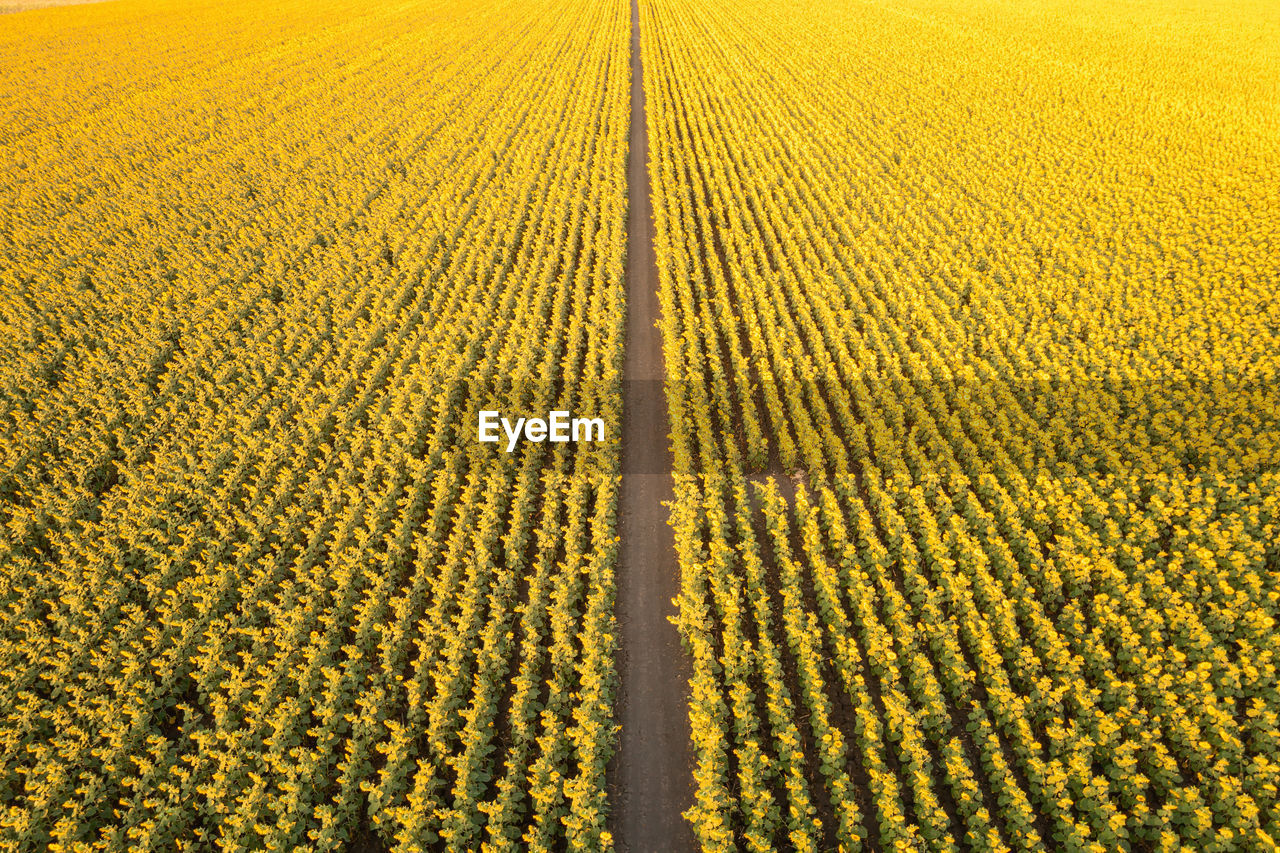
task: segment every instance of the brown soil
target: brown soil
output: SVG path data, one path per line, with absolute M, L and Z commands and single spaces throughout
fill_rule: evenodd
M 655 323 L 660 313 L 647 166 L 648 152 L 637 1 L 632 0 L 631 73 L 631 128 L 628 170 L 627 332 L 624 368 L 623 477 L 619 511 L 620 559 L 617 587 L 621 685 L 619 704 L 621 731 L 618 753 L 611 767 L 612 830 L 619 849 L 628 853 L 676 853 L 695 849 L 692 831 L 681 815 L 693 802 L 693 765 L 687 709 L 689 666 L 676 629 L 669 619 L 676 612 L 672 599 L 679 593 L 679 569 L 665 506 L 674 497 L 665 395 L 657 391 L 665 374 L 661 335 Z

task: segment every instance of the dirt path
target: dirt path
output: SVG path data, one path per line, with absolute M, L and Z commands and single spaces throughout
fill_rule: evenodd
M 631 128 L 628 176 L 627 318 L 622 437 L 622 483 L 619 518 L 621 546 L 617 586 L 617 608 L 620 637 L 620 745 L 611 770 L 612 827 L 619 849 L 628 853 L 680 853 L 694 849 L 693 833 L 680 814 L 693 803 L 692 763 L 687 712 L 688 666 L 676 629 L 667 619 L 676 612 L 672 600 L 679 592 L 679 570 L 664 502 L 673 498 L 661 334 L 655 324 L 660 314 L 647 167 L 648 153 L 637 0 L 632 0 L 631 73 Z

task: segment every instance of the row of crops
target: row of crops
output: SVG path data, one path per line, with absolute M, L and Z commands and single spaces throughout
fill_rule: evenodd
M 631 24 L 626 0 L 282 0 L 119 0 L 0 21 L 0 850 L 608 850 L 611 798 L 606 776 L 617 740 L 615 590 L 623 349 Z M 1280 843 L 1280 394 L 1280 235 L 1277 16 L 1268 0 L 1214 6 L 1115 0 L 638 0 L 661 318 L 675 490 L 669 517 L 679 560 L 678 626 L 688 654 L 693 835 L 706 850 L 1263 850 Z M 559 411 L 602 420 L 608 441 L 574 444 L 476 442 L 477 412 L 524 417 Z
M 1280 592 L 1280 435 L 1277 205 L 1278 125 L 1255 108 L 1276 85 L 1275 20 L 1258 7 L 1162 9 L 1163 30 L 1137 4 L 959 3 L 935 0 L 853 4 L 708 0 L 641 0 L 648 124 L 676 483 L 672 520 L 681 566 L 680 627 L 694 664 L 690 698 L 697 799 L 687 813 L 703 850 L 934 849 L 1027 850 L 1264 849 L 1280 840 L 1280 696 L 1277 692 Z
M 621 364 L 629 23 L 625 5 L 584 2 L 313 2 L 172 4 L 128 1 L 25 17 L 0 31 L 0 217 L 0 524 L 0 850 L 591 849 L 607 847 L 604 771 L 613 747 L 616 449 L 606 442 L 568 454 L 561 444 L 482 454 L 473 443 L 477 408 L 587 412 L 617 424 L 616 394 L 606 394 Z

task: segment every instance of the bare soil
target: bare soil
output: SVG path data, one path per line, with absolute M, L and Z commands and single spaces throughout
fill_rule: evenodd
M 658 391 L 665 374 L 661 335 L 655 324 L 660 314 L 647 164 L 648 152 L 637 0 L 632 0 L 631 75 L 631 125 L 628 176 L 627 320 L 622 435 L 622 483 L 619 514 L 620 558 L 617 586 L 617 609 L 620 639 L 619 666 L 621 681 L 619 704 L 621 730 L 619 748 L 611 767 L 612 830 L 619 849 L 628 853 L 678 853 L 695 849 L 693 833 L 681 814 L 693 803 L 693 768 L 688 717 L 689 666 L 676 628 L 668 619 L 676 613 L 672 599 L 679 593 L 679 570 L 665 502 L 674 497 L 665 395 Z

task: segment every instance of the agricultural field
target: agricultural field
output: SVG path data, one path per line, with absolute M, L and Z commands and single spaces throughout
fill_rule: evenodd
M 625 5 L 584 2 L 411 2 L 381 6 L 342 1 L 274 4 L 125 2 L 13 16 L 0 29 L 0 218 L 0 519 L 4 527 L 0 604 L 0 850 L 147 849 L 599 849 L 607 846 L 604 770 L 613 750 L 616 445 L 533 445 L 512 455 L 474 443 L 477 407 L 508 405 L 609 414 L 621 358 L 629 19 Z
M 1088 3 L 913 0 L 873 3 L 641 0 L 648 127 L 676 481 L 672 519 L 682 575 L 679 624 L 693 659 L 691 714 L 697 800 L 688 812 L 702 850 L 978 850 L 1271 849 L 1280 838 L 1280 704 L 1276 676 L 1280 595 L 1280 394 L 1280 193 L 1280 13 L 1266 4 Z
M 105 0 L 8 0 L 10 2 L 0 3 L 0 14 L 5 14 L 65 5 L 76 5 L 87 2 L 105 2 Z
M 1280 98 L 1280 7 L 1265 0 L 562 0 L 195 0 L 115 0 L 47 10 L 23 0 L 0 26 L 0 851 L 185 850 L 449 851 L 1264 850 L 1280 846 Z M 587 439 L 541 440 L 527 420 L 581 414 Z

